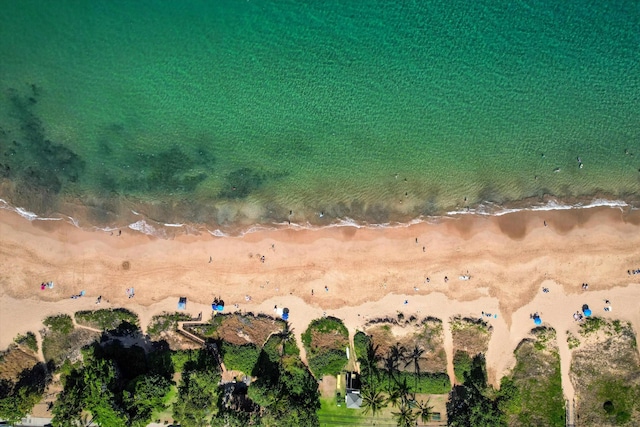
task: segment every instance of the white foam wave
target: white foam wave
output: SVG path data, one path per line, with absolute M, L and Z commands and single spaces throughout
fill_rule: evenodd
M 68 222 L 78 228 L 81 228 L 78 220 L 70 216 L 67 216 L 67 222 Z
M 182 227 L 186 224 L 180 224 L 164 223 L 166 224 L 162 224 L 167 227 L 172 227 L 177 228 Z
M 208 233 L 216 237 L 229 237 L 229 235 L 225 233 L 218 229 L 212 231 L 208 229 L 207 228 Z
M 12 211 L 16 213 L 22 217 L 30 221 L 38 220 L 45 221 L 57 221 L 62 220 L 62 218 L 40 217 L 36 214 L 20 207 L 15 207 L 11 205 L 3 199 L 0 199 L 0 208 Z
M 578 203 L 573 205 L 567 204 L 562 204 L 552 200 L 543 205 L 533 206 L 525 208 L 502 208 L 496 205 L 491 204 L 487 205 L 479 205 L 477 208 L 454 211 L 450 211 L 445 214 L 448 216 L 453 216 L 471 214 L 490 216 L 500 216 L 512 213 L 527 211 L 551 211 L 558 210 L 585 209 L 599 207 L 623 208 L 631 206 L 624 201 L 618 200 L 595 199 L 591 202 L 587 203 Z
M 138 231 L 144 234 L 149 235 L 156 237 L 166 238 L 166 235 L 163 230 L 159 230 L 149 224 L 144 220 L 140 220 L 136 222 L 131 224 L 130 223 L 128 227 L 133 230 Z

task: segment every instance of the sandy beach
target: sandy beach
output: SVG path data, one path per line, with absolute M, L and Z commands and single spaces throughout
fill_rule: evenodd
M 126 307 L 138 313 L 144 328 L 152 316 L 163 311 L 174 311 L 178 296 L 188 297 L 188 312 L 209 314 L 212 298 L 223 297 L 228 311 L 236 310 L 273 313 L 273 305 L 288 306 L 291 311 L 291 322 L 298 339 L 311 320 L 326 313 L 343 319 L 351 333 L 374 318 L 399 312 L 446 319 L 455 315 L 480 317 L 482 311 L 499 315 L 487 320 L 494 328 L 487 356 L 490 381 L 494 382 L 513 365 L 513 349 L 533 326 L 530 313 L 539 312 L 545 324 L 557 329 L 562 361 L 564 394 L 571 393 L 567 379 L 570 357 L 565 332 L 578 328 L 571 315 L 585 303 L 591 306 L 595 314 L 630 321 L 637 333 L 640 329 L 640 275 L 628 275 L 628 270 L 640 268 L 640 212 L 608 207 L 551 211 L 521 212 L 494 217 L 471 215 L 397 228 L 336 227 L 313 230 L 285 229 L 250 233 L 240 237 L 213 237 L 209 235 L 181 235 L 171 240 L 159 240 L 125 228 L 121 232 L 85 231 L 63 221 L 29 221 L 12 212 L 0 210 L 0 348 L 6 348 L 17 334 L 40 329 L 42 319 L 49 314 L 107 307 Z M 445 330 L 445 343 L 451 360 L 451 335 Z M 53 280 L 54 289 L 40 290 L 40 283 Z M 603 311 L 605 298 L 611 301 L 613 311 Z M 135 298 L 128 298 L 125 289 L 135 287 Z M 85 290 L 85 296 L 76 300 L 69 297 Z M 102 295 L 102 305 L 95 306 L 96 297 Z

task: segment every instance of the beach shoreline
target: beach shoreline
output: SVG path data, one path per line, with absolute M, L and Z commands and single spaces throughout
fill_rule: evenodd
M 584 303 L 601 304 L 600 299 L 610 299 L 615 308 L 612 316 L 629 321 L 637 333 L 640 326 L 639 293 L 640 275 L 627 275 L 629 269 L 640 268 L 640 212 L 627 209 L 598 207 L 587 209 L 515 212 L 499 216 L 463 215 L 436 223 L 423 222 L 402 227 L 384 228 L 333 227 L 309 230 L 286 229 L 257 231 L 236 237 L 219 237 L 203 234 L 178 234 L 172 239 L 159 239 L 127 229 L 112 232 L 83 230 L 64 221 L 29 221 L 14 212 L 0 209 L 0 264 L 7 266 L 0 280 L 0 348 L 6 348 L 18 333 L 39 329 L 43 318 L 51 314 L 109 307 L 126 307 L 140 314 L 143 328 L 155 313 L 174 311 L 178 296 L 187 296 L 190 310 L 206 311 L 213 297 L 223 297 L 228 311 L 271 313 L 273 304 L 288 304 L 297 333 L 302 333 L 309 321 L 326 313 L 343 318 L 352 333 L 369 319 L 396 315 L 399 311 L 427 316 L 478 316 L 481 311 L 499 314 L 496 341 L 508 340 L 510 345 L 489 347 L 488 365 L 495 378 L 511 365 L 513 347 L 533 327 L 525 310 L 542 312 L 553 324 L 573 326 L 572 313 Z M 39 290 L 41 282 L 54 281 L 54 289 Z M 134 286 L 136 297 L 129 299 L 125 290 Z M 85 290 L 85 296 L 76 300 L 69 297 Z M 541 293 L 541 286 L 550 287 L 550 294 Z M 589 291 L 582 290 L 581 283 L 589 283 Z M 97 297 L 102 296 L 102 305 L 94 305 Z
M 499 203 L 488 201 L 473 203 L 463 203 L 428 213 L 412 210 L 400 213 L 403 208 L 401 200 L 398 205 L 360 206 L 356 208 L 344 206 L 327 206 L 326 210 L 318 209 L 292 209 L 281 207 L 266 207 L 243 201 L 218 201 L 210 206 L 198 206 L 197 202 L 186 207 L 184 201 L 145 202 L 124 197 L 82 199 L 61 196 L 59 200 L 50 200 L 51 207 L 46 205 L 39 194 L 36 202 L 28 198 L 22 201 L 25 205 L 12 202 L 11 192 L 0 186 L 0 209 L 13 212 L 30 221 L 63 221 L 87 231 L 109 232 L 125 228 L 162 239 L 172 239 L 182 234 L 206 234 L 218 237 L 239 237 L 249 233 L 287 229 L 302 230 L 313 230 L 340 227 L 373 228 L 403 228 L 423 223 L 438 223 L 455 219 L 464 215 L 496 217 L 516 213 L 574 210 L 607 207 L 620 209 L 625 213 L 639 210 L 640 199 L 631 196 L 619 197 L 605 193 L 598 193 L 576 197 L 557 197 L 549 195 L 531 197 Z M 208 209 L 217 213 L 206 215 L 192 213 Z M 225 218 L 220 222 L 214 218 Z

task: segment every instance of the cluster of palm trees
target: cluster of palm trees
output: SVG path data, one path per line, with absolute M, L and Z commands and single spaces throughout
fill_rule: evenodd
M 412 348 L 408 350 L 397 343 L 389 349 L 384 358 L 378 352 L 379 348 L 369 339 L 365 356 L 359 358 L 363 383 L 361 391 L 363 414 L 375 416 L 379 414 L 381 410 L 389 405 L 396 409 L 392 414 L 399 427 L 416 426 L 419 417 L 424 424 L 430 420 L 433 407 L 429 405 L 429 401 L 416 401 L 415 392 L 407 382 L 406 377 L 399 379 L 400 366 L 404 364 L 403 369 L 413 365 L 416 383 L 416 389 L 420 371 L 419 360 L 426 351 L 417 344 Z M 386 382 L 380 379 L 382 372 L 386 377 Z

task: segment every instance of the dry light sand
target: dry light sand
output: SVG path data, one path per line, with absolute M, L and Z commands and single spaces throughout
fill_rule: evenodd
M 560 348 L 565 395 L 569 398 L 574 394 L 568 379 L 570 357 L 565 332 L 577 330 L 572 314 L 588 303 L 596 315 L 630 321 L 637 333 L 640 329 L 640 275 L 628 275 L 627 270 L 640 268 L 640 212 L 608 208 L 592 208 L 561 211 L 523 212 L 494 217 L 472 215 L 404 227 L 383 229 L 339 227 L 311 230 L 284 229 L 251 233 L 242 237 L 180 236 L 172 240 L 160 240 L 123 228 L 121 236 L 98 231 L 84 231 L 62 221 L 27 221 L 13 212 L 0 209 L 0 348 L 6 348 L 17 334 L 42 329 L 41 321 L 46 315 L 109 307 L 126 307 L 140 314 L 143 327 L 158 312 L 175 310 L 178 296 L 188 296 L 188 312 L 208 315 L 213 297 L 223 297 L 228 311 L 236 310 L 273 313 L 273 305 L 286 306 L 291 310 L 291 322 L 298 339 L 311 320 L 326 314 L 343 318 L 351 334 L 368 320 L 402 311 L 405 315 L 434 316 L 445 320 L 455 315 L 479 317 L 482 311 L 498 314 L 498 318 L 487 319 L 494 329 L 487 356 L 490 379 L 494 383 L 514 365 L 513 349 L 534 325 L 529 316 L 539 311 L 545 324 L 556 329 Z M 445 344 L 450 362 L 452 342 L 449 329 L 445 327 Z M 41 281 L 55 281 L 54 289 L 40 290 Z M 614 311 L 603 312 L 604 299 L 610 299 Z M 135 298 L 128 300 L 125 289 L 135 287 Z M 87 296 L 73 300 L 70 296 L 84 290 Z M 104 297 L 101 306 L 94 305 L 97 295 Z M 472 277 L 467 282 L 458 278 L 466 273 Z M 542 286 L 550 288 L 550 293 L 541 293 Z M 589 289 L 583 292 L 582 283 L 589 283 Z

